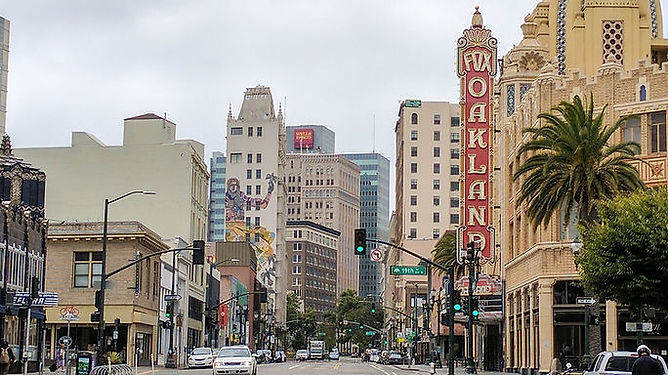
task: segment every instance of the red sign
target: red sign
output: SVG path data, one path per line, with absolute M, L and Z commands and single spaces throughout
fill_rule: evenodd
M 497 40 L 491 36 L 491 31 L 483 28 L 481 15 L 476 6 L 471 29 L 464 30 L 463 36 L 458 39 L 458 75 L 461 79 L 460 92 L 464 101 L 461 107 L 462 128 L 461 141 L 461 170 L 463 181 L 460 199 L 464 203 L 461 209 L 459 230 L 460 248 L 473 241 L 480 249 L 480 262 L 484 263 L 493 258 L 494 243 L 492 215 L 493 208 L 492 199 L 492 174 L 493 170 L 492 147 L 493 136 L 492 111 L 494 79 L 496 72 Z
M 219 307 L 218 311 L 219 315 L 218 323 L 220 328 L 227 326 L 227 322 L 228 306 L 225 304 L 221 304 Z
M 314 129 L 294 129 L 294 136 L 293 140 L 294 140 L 293 148 L 298 150 L 301 149 L 312 149 L 314 146 Z

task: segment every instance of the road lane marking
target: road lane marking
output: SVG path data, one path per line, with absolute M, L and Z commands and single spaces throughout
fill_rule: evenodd
M 386 371 L 382 368 L 374 364 L 371 364 L 371 367 L 377 370 L 382 372 L 386 375 L 390 375 L 390 373 Z
M 335 364 L 333 368 L 335 372 L 336 371 L 339 369 L 340 365 L 338 362 L 337 364 Z
M 300 365 L 298 364 L 296 365 L 294 365 L 288 368 L 291 370 L 294 369 L 298 367 L 300 367 Z

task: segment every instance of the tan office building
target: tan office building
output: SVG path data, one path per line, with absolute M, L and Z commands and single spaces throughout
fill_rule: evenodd
M 502 208 L 499 225 L 505 284 L 505 367 L 510 370 L 536 369 L 541 372 L 548 371 L 553 358 L 579 366 L 584 352 L 584 307 L 576 303 L 576 298 L 584 295 L 574 261 L 572 245 L 578 234 L 574 221 L 564 222 L 564 211 L 554 215 L 547 227 L 540 226 L 535 232 L 530 226 L 525 206 L 515 205 L 522 181 L 512 182 L 512 174 L 526 159 L 517 155 L 517 150 L 524 140 L 521 129 L 538 124 L 537 114 L 548 112 L 561 101 L 571 101 L 575 94 L 588 99 L 590 92 L 598 110 L 607 105 L 604 122 L 611 125 L 622 115 L 638 115 L 638 119 L 630 120 L 613 138 L 615 142 L 632 140 L 641 144 L 641 156 L 648 164 L 638 164 L 641 178 L 650 186 L 666 185 L 667 152 L 666 115 L 668 108 L 667 39 L 662 38 L 662 14 L 659 0 L 643 0 L 630 2 L 608 1 L 568 2 L 564 0 L 541 1 L 524 20 L 522 41 L 504 56 L 498 87 L 497 127 L 502 131 L 497 150 L 497 167 L 501 167 L 498 184 Z M 635 350 L 635 334 L 623 330 L 626 322 L 632 321 L 628 311 L 612 302 L 593 306 L 601 320 L 600 330 L 593 327 L 590 348 L 592 357 L 602 350 Z M 668 351 L 668 341 L 662 330 L 645 335 L 645 341 L 654 351 Z M 657 319 L 664 319 L 664 313 L 657 313 Z
M 360 218 L 360 167 L 342 155 L 322 154 L 288 154 L 286 171 L 287 199 L 288 220 L 308 220 L 340 232 L 337 257 L 337 295 L 348 289 L 359 291 L 359 260 L 354 251 L 354 229 L 359 228 Z

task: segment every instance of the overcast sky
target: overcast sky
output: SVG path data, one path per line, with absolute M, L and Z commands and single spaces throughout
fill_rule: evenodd
M 122 119 L 147 112 L 164 113 L 177 124 L 177 137 L 196 139 L 206 144 L 207 160 L 213 150 L 224 151 L 227 110 L 229 103 L 237 116 L 245 88 L 260 84 L 271 87 L 276 107 L 284 102 L 287 125 L 321 123 L 336 131 L 337 152 L 372 151 L 373 116 L 376 122 L 376 150 L 394 160 L 394 129 L 399 101 L 407 98 L 456 101 L 459 89 L 455 71 L 456 40 L 470 24 L 474 5 L 479 4 L 486 25 L 499 40 L 499 56 L 521 41 L 520 25 L 539 0 L 191 0 L 124 0 L 102 1 L 76 0 L 2 0 L 1 15 L 11 21 L 7 129 L 16 147 L 70 145 L 71 131 L 88 131 L 110 145 L 122 143 Z

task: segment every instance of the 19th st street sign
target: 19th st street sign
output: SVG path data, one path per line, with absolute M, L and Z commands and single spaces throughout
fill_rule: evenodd
M 390 267 L 390 275 L 426 275 L 426 267 L 422 266 L 403 266 L 395 265 Z

